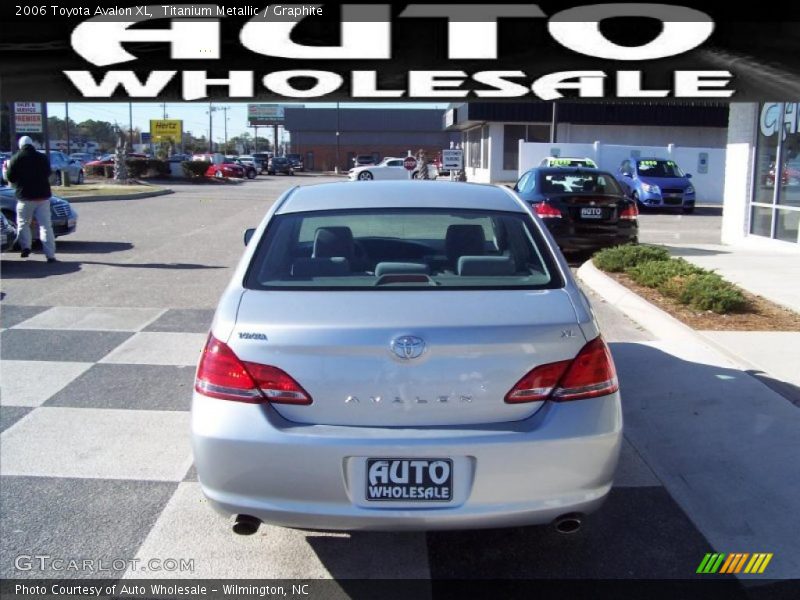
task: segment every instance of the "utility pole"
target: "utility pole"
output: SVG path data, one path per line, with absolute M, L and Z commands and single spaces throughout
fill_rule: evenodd
M 337 100 L 336 107 L 336 163 L 334 171 L 338 176 L 340 168 L 339 166 L 340 158 L 340 105 Z
M 228 134 L 227 136 L 227 122 L 228 118 L 227 115 L 227 111 L 230 107 L 226 106 L 222 108 L 224 115 L 224 151 L 227 155 Z
M 165 121 L 168 117 L 166 110 L 166 103 L 162 103 L 163 114 L 163 118 Z
M 65 101 L 65 114 L 66 136 L 66 142 L 67 152 L 66 150 L 67 155 L 71 154 L 70 132 L 69 115 L 69 103 Z
M 132 113 L 132 102 L 129 102 L 129 142 L 131 150 L 132 152 L 133 150 L 133 136 Z
M 209 116 L 209 153 L 212 154 L 213 152 L 213 139 L 212 135 L 213 127 L 213 113 L 214 109 L 211 102 L 209 102 L 209 108 L 208 112 Z
M 50 144 L 49 135 L 48 118 L 47 103 L 42 101 L 42 127 L 44 138 L 44 143 L 45 155 L 50 159 Z
M 550 134 L 550 143 L 553 144 L 557 142 L 558 113 L 558 106 L 555 100 L 552 104 L 551 129 Z

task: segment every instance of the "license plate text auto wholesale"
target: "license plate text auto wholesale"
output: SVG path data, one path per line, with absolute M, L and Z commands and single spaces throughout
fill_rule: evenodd
M 581 217 L 584 218 L 597 219 L 602 218 L 603 210 L 600 208 L 591 207 L 581 208 Z
M 452 461 L 448 459 L 409 459 L 369 458 L 367 464 L 366 499 L 370 501 L 401 501 L 422 502 L 431 501 L 446 502 L 452 500 Z

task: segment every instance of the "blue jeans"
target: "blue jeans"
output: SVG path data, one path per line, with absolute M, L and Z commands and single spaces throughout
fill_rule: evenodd
M 18 243 L 23 250 L 30 250 L 32 241 L 31 225 L 34 218 L 37 222 L 40 229 L 40 237 L 45 255 L 49 258 L 55 258 L 55 238 L 52 226 L 50 199 L 42 200 L 18 200 L 17 205 L 17 215 Z

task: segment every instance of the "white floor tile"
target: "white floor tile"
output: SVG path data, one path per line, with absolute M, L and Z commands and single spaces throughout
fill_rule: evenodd
M 80 408 L 40 407 L 0 436 L 0 474 L 6 475 L 181 481 L 191 463 L 191 452 L 189 438 L 189 413 L 166 411 L 136 411 Z
M 192 333 L 176 333 L 142 332 L 136 334 L 119 346 L 100 361 L 104 363 L 191 366 L 196 365 L 208 334 Z
M 93 363 L 37 361 L 25 361 L 3 360 L 0 364 L 0 405 L 34 407 L 39 406 L 92 366 Z
M 139 331 L 164 313 L 165 309 L 153 308 L 113 308 L 85 307 L 54 307 L 39 314 L 15 326 L 19 329 L 55 329 L 78 330 L 127 331 Z

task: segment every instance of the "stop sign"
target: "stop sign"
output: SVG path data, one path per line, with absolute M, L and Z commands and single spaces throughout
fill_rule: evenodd
M 413 171 L 417 166 L 417 160 L 413 156 L 409 156 L 404 159 L 403 165 L 405 169 L 409 171 Z

